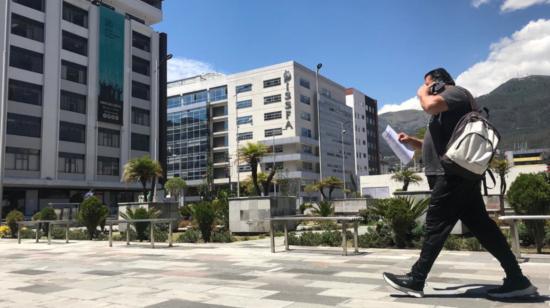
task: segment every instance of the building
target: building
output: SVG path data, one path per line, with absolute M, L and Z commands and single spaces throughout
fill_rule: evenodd
M 345 180 L 348 189 L 356 184 L 356 164 L 353 109 L 346 104 L 346 87 L 319 75 L 320 110 L 317 115 L 316 73 L 303 65 L 292 61 L 230 75 L 207 74 L 168 83 L 168 121 L 167 128 L 168 148 L 167 177 L 179 176 L 186 180 L 189 186 L 196 187 L 202 184 L 210 166 L 214 184 L 235 188 L 235 183 L 244 181 L 250 175 L 249 166 L 237 162 L 237 148 L 248 142 L 262 142 L 270 148 L 271 153 L 262 159 L 260 166 L 261 170 L 269 170 L 275 165 L 278 171 L 276 177 L 279 183 L 287 183 L 286 187 L 277 186 L 271 191 L 285 194 L 300 195 L 305 185 L 318 181 L 322 177 L 334 176 Z M 196 194 L 192 187 L 189 194 Z
M 545 160 L 546 153 L 550 153 L 550 149 L 526 149 L 522 150 L 507 151 L 504 153 L 506 158 L 511 166 L 524 165 L 534 165 L 547 163 Z
M 368 144 L 369 174 L 376 175 L 381 174 L 379 141 L 378 126 L 378 117 L 377 100 L 365 95 L 366 111 L 367 130 L 368 134 L 367 140 Z
M 351 88 L 346 90 L 346 104 L 352 108 L 353 116 L 353 124 L 355 163 L 355 174 L 358 176 L 369 175 L 369 142 L 368 137 L 370 132 L 367 129 L 367 106 L 365 100 L 366 96 L 361 92 L 355 89 Z
M 138 186 L 121 182 L 122 168 L 129 159 L 144 155 L 157 159 L 163 150 L 158 144 L 159 130 L 163 130 L 165 111 L 166 35 L 153 30 L 152 25 L 162 20 L 161 0 L 105 0 L 99 1 L 77 0 L 7 0 L 0 3 L 2 22 L 0 26 L 0 133 L 1 137 L 0 172 L 3 218 L 10 209 L 17 208 L 29 216 L 51 202 L 64 202 L 78 200 L 80 195 L 91 188 L 107 204 L 134 200 Z

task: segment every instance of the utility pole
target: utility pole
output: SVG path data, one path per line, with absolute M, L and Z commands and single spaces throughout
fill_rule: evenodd
M 240 198 L 240 167 L 239 146 L 239 133 L 238 112 L 238 89 L 236 88 L 235 98 L 236 122 L 236 155 L 237 159 L 236 162 L 237 182 L 237 198 Z
M 344 199 L 346 199 L 346 187 L 345 168 L 345 160 L 344 141 L 344 135 L 346 132 L 346 130 L 344 128 L 344 122 L 340 122 L 341 126 L 341 142 L 342 162 L 342 173 L 343 187 L 343 191 Z
M 317 120 L 317 135 L 318 139 L 319 157 L 319 181 L 320 183 L 323 179 L 323 173 L 322 158 L 321 139 L 320 118 L 320 106 L 319 85 L 319 72 L 322 67 L 322 63 L 318 63 L 316 67 L 316 72 L 315 76 L 316 84 L 316 98 Z M 321 193 L 321 199 L 323 198 Z

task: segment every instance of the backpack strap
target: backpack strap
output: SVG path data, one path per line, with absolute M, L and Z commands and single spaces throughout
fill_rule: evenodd
M 488 195 L 488 189 L 494 189 L 492 188 L 496 187 L 496 181 L 495 177 L 493 173 L 490 169 L 487 169 L 482 178 L 482 180 L 484 188 L 484 194 L 487 195 Z M 487 173 L 491 179 L 493 183 L 493 185 L 492 187 L 488 187 L 486 181 L 486 177 Z

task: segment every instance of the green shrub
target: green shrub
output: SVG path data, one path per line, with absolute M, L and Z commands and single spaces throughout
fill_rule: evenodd
M 291 245 L 300 245 L 300 239 L 296 234 L 295 232 L 292 232 L 288 233 L 288 244 Z
M 507 194 L 507 198 L 511 206 L 518 215 L 547 215 L 550 211 L 550 183 L 548 183 L 544 175 L 540 174 L 520 174 L 512 184 Z M 526 221 L 525 223 L 529 232 L 534 240 L 538 253 L 542 253 L 542 248 L 544 244 L 544 221 Z
M 334 206 L 331 201 L 323 200 L 325 201 L 321 201 L 317 204 L 316 204 L 312 207 L 312 211 L 313 215 L 318 216 L 325 217 L 333 215 L 335 210 Z
M 518 224 L 518 235 L 520 242 L 521 246 L 529 246 L 534 244 L 535 243 L 534 238 L 531 233 L 523 222 L 519 223 Z
M 482 251 L 483 249 L 477 238 L 474 237 L 471 237 L 463 239 L 463 247 L 465 250 L 472 251 Z
M 301 205 L 300 203 L 299 210 L 302 215 L 303 215 L 307 209 L 309 209 L 313 207 L 311 203 L 302 203 Z
M 368 227 L 368 232 L 358 237 L 358 245 L 363 248 L 384 248 L 393 246 L 393 241 L 391 235 L 391 229 L 388 224 L 381 220 L 376 225 L 372 227 Z
M 57 216 L 54 209 L 50 207 L 45 207 L 40 211 L 34 214 L 32 218 L 34 220 L 57 220 Z M 48 230 L 48 227 L 49 223 L 40 223 L 38 227 L 40 229 L 41 229 L 43 234 L 47 234 Z
M 78 214 L 78 219 L 79 223 L 85 226 L 87 230 L 88 234 L 88 239 L 92 240 L 97 234 L 97 228 L 100 223 L 105 220 L 108 214 L 108 208 L 104 205 L 101 202 L 97 197 L 92 196 L 86 199 L 81 203 Z
M 120 216 L 127 220 L 138 219 L 153 219 L 159 217 L 159 211 L 154 208 L 147 209 L 140 207 L 133 210 L 131 208 L 127 208 L 125 213 L 120 213 Z M 150 222 L 136 222 L 138 223 L 129 224 L 127 228 L 134 228 L 136 232 L 137 238 L 140 242 L 144 241 L 149 240 L 150 228 Z
M 450 235 L 447 239 L 443 247 L 448 250 L 456 250 L 477 251 L 483 251 L 482 247 L 477 238 L 473 237 L 465 237 L 458 235 Z
M 24 217 L 23 213 L 17 210 L 12 210 L 7 214 L 6 219 L 6 223 L 8 226 L 10 230 L 11 236 L 13 238 L 17 237 L 18 226 L 17 222 L 19 221 L 23 221 Z
M 229 191 L 223 189 L 218 192 L 216 199 L 212 201 L 215 212 L 220 224 L 223 225 L 223 230 L 229 231 Z
M 136 241 L 137 239 L 137 233 L 132 228 L 128 227 L 125 232 L 121 232 L 118 234 L 113 235 L 113 240 L 116 241 L 126 241 L 126 232 L 129 232 L 130 234 L 130 241 Z
M 216 212 L 212 202 L 202 201 L 198 203 L 191 206 L 191 208 L 193 219 L 197 224 L 201 233 L 202 239 L 206 242 L 210 242 L 212 232 L 214 223 L 216 218 Z
M 21 239 L 32 239 L 36 237 L 36 233 L 34 230 L 24 227 L 20 230 Z M 38 230 L 40 233 L 39 229 Z
M 342 237 L 341 232 L 337 231 L 325 231 L 321 233 L 321 243 L 322 245 L 331 246 L 333 247 L 342 245 Z M 352 237 L 352 236 L 348 236 L 347 239 L 353 238 Z
M 300 242 L 299 246 L 317 246 L 321 245 L 322 241 L 322 237 L 320 233 L 317 233 L 309 231 L 301 234 L 299 242 Z
M 211 236 L 211 240 L 212 242 L 225 243 L 229 243 L 233 241 L 232 237 L 230 232 L 226 231 L 222 231 L 220 232 L 213 232 Z
M 455 235 L 450 235 L 447 239 L 444 244 L 444 248 L 448 250 L 460 250 L 462 246 L 462 240 L 459 236 Z
M 200 233 L 197 231 L 192 229 L 188 229 L 188 230 L 181 234 L 180 234 L 176 240 L 177 242 L 184 243 L 196 243 L 199 241 L 200 237 Z

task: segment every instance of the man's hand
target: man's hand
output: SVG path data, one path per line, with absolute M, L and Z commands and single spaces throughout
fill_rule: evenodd
M 408 145 L 414 148 L 415 149 L 421 149 L 423 141 L 419 139 L 408 135 L 408 134 L 402 132 L 398 134 L 398 141 L 406 145 Z
M 428 85 L 425 83 L 423 83 L 419 88 L 417 91 L 417 95 L 419 98 L 424 97 L 430 95 L 429 90 L 429 88 L 434 84 L 432 83 Z

